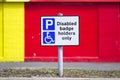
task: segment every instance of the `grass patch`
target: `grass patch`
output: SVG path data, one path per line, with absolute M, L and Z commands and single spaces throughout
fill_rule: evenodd
M 58 72 L 58 70 L 56 69 L 52 69 L 46 68 L 48 69 L 6 69 L 0 70 L 0 77 L 59 77 Z M 64 73 L 63 77 L 67 77 L 80 78 L 120 78 L 120 70 L 106 71 L 102 71 L 98 70 L 100 71 L 96 70 L 86 70 L 72 69 L 64 69 Z

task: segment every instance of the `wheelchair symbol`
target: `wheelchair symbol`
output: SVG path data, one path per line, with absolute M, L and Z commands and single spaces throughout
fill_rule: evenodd
M 55 32 L 43 32 L 43 40 L 44 38 L 43 43 L 46 44 L 54 44 L 55 42 Z

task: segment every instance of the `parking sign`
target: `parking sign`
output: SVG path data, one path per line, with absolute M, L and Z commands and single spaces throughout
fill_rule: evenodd
M 56 16 L 45 16 L 41 17 L 41 45 L 46 45 L 50 46 L 54 45 L 59 46 L 59 45 L 63 46 L 74 45 L 79 45 L 79 17 L 77 16 L 60 16 L 62 17 Z
M 55 30 L 55 19 L 53 18 L 43 18 L 43 30 Z

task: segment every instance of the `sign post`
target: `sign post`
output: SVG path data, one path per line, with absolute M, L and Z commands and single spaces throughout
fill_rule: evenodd
M 58 72 L 60 77 L 64 76 L 63 75 L 63 47 L 62 46 L 58 46 Z
M 58 46 L 58 66 L 59 76 L 62 77 L 63 75 L 63 47 L 62 46 Z M 60 16 L 60 17 L 64 15 L 61 13 L 59 13 L 58 16 Z
M 59 13 L 58 16 L 42 16 L 41 19 L 41 45 L 44 46 L 58 46 L 58 68 L 59 76 L 62 77 L 63 75 L 63 46 L 78 46 L 79 44 L 79 17 L 77 16 L 63 16 L 63 14 L 61 13 Z

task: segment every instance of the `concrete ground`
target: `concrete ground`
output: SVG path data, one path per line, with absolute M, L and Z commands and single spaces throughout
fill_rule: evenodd
M 71 62 L 67 63 L 69 62 L 64 62 L 64 68 L 67 69 L 65 68 L 70 69 L 76 69 L 91 70 L 120 70 L 120 63 L 93 63 L 89 62 L 91 63 L 87 62 Z M 16 63 L 12 62 L 14 63 L 0 63 L 0 69 L 3 69 L 16 68 L 14 69 L 19 68 L 17 69 L 22 68 L 24 69 L 25 68 L 35 69 L 48 68 L 58 68 L 58 63 L 56 62 L 22 62 Z
M 120 80 L 120 78 L 0 78 L 0 80 Z
M 105 71 L 114 70 L 120 70 L 120 63 L 96 63 L 80 62 L 73 62 L 69 63 L 65 62 L 64 65 L 65 70 L 66 68 L 69 69 L 76 69 L 91 70 L 107 70 Z M 21 62 L 17 63 L 11 62 L 13 63 L 0 63 L 0 69 L 11 69 L 9 68 L 14 69 L 12 68 L 17 69 L 22 69 L 27 68 L 34 69 L 49 68 L 58 68 L 58 63 L 56 62 Z M 35 77 L 29 78 L 15 77 L 17 78 L 13 77 L 3 78 L 1 76 L 0 80 L 120 80 L 120 78 L 43 78 L 37 77 L 39 78 Z

